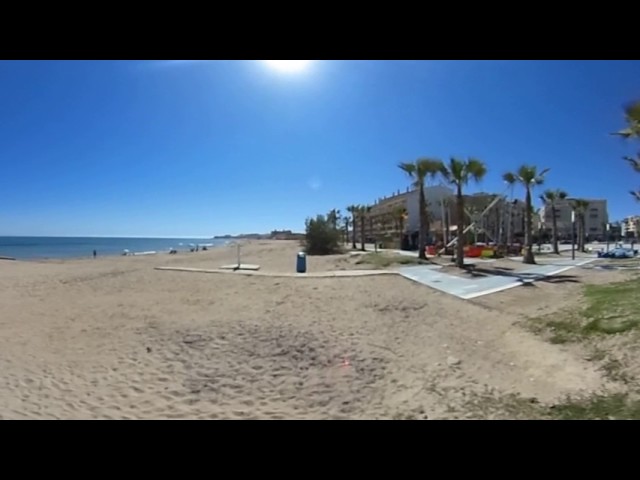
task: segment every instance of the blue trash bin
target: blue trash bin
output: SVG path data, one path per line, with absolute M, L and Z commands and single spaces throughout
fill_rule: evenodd
M 297 273 L 305 273 L 306 271 L 306 254 L 303 252 L 299 252 L 297 255 L 296 269 Z

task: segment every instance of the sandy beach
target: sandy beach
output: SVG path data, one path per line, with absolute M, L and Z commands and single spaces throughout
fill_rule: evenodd
M 214 268 L 235 262 L 235 248 L 223 247 L 197 253 L 39 262 L 1 262 L 0 273 L 0 419 L 44 418 L 57 419 L 266 419 L 517 418 L 517 414 L 482 408 L 482 402 L 512 394 L 549 404 L 564 397 L 615 389 L 596 367 L 572 348 L 548 343 L 519 325 L 524 315 L 547 313 L 577 301 L 579 284 L 623 278 L 623 273 L 574 269 L 569 272 L 576 281 L 517 288 L 467 302 L 395 276 L 352 278 L 277 278 L 154 270 L 159 266 Z M 283 241 L 252 241 L 242 247 L 242 262 L 261 264 L 261 272 L 294 272 L 298 243 Z M 310 272 L 353 268 L 354 258 L 347 256 L 309 257 Z

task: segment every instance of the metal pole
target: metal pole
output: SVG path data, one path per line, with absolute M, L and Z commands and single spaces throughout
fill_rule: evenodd
M 444 198 L 443 196 L 440 200 L 441 214 L 441 222 L 442 230 L 443 244 L 445 244 L 445 246 L 447 242 L 447 238 L 445 232 L 445 219 Z
M 608 222 L 606 225 L 606 251 L 609 252 L 610 234 L 610 225 Z
M 572 233 L 572 260 L 575 260 L 575 239 L 576 235 L 575 228 L 575 212 L 572 211 L 571 216 L 571 221 L 572 229 L 571 227 Z

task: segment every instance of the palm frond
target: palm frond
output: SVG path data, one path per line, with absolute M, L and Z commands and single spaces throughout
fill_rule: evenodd
M 440 172 L 442 164 L 440 160 L 432 158 L 421 158 L 416 161 L 415 165 L 416 175 L 419 179 L 424 180 L 428 178 L 434 178 Z
M 544 177 L 540 175 L 539 175 L 535 177 L 531 183 L 535 185 L 542 185 L 544 182 Z
M 398 163 L 398 167 L 411 177 L 413 178 L 415 174 L 416 166 L 414 163 L 404 162 Z
M 628 156 L 624 156 L 623 159 L 629 163 L 636 172 L 640 172 L 640 153 L 639 153 L 637 158 L 633 158 Z
M 546 189 L 540 197 L 543 201 L 555 201 L 557 197 L 557 191 Z
M 517 183 L 520 179 L 515 173 L 511 172 L 507 172 L 502 175 L 503 181 L 504 181 L 510 185 Z
M 474 158 L 470 158 L 466 163 L 466 168 L 468 175 L 476 181 L 481 181 L 484 176 L 486 175 L 487 171 L 487 167 L 485 163 L 478 159 Z
M 640 138 L 640 101 L 629 102 L 624 108 L 625 120 L 629 126 L 616 132 L 613 132 L 612 135 L 620 136 L 625 139 L 634 138 Z
M 640 191 L 630 191 L 629 193 L 633 196 L 635 200 L 640 202 Z
M 631 124 L 635 124 L 636 126 L 640 124 L 640 100 L 637 100 L 626 105 L 624 109 L 625 113 L 626 120 Z

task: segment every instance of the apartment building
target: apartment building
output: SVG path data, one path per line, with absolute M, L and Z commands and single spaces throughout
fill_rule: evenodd
M 555 202 L 555 212 L 552 211 L 548 202 L 544 205 L 542 215 L 546 230 L 552 229 L 553 215 L 555 214 L 557 224 L 559 239 L 566 239 L 571 238 L 572 232 L 572 224 L 571 220 L 574 198 L 568 198 L 563 200 L 559 200 Z M 606 237 L 606 226 L 609 221 L 606 199 L 586 199 L 589 203 L 585 213 L 585 233 L 588 239 L 601 239 Z
M 629 238 L 638 239 L 638 229 L 640 226 L 640 216 L 629 216 L 624 219 L 621 223 L 621 234 L 623 238 Z
M 524 234 L 524 225 L 525 211 L 524 202 L 518 200 L 510 201 L 502 196 L 485 215 L 481 215 L 496 198 L 496 194 L 479 193 L 465 196 L 465 226 L 475 221 L 475 228 L 470 231 L 481 241 L 502 243 L 522 241 Z M 403 226 L 406 247 L 415 247 L 418 241 L 420 220 L 419 213 L 419 190 L 408 190 L 404 192 L 397 191 L 392 196 L 379 198 L 372 207 L 367 227 L 367 235 L 378 239 L 387 238 L 399 238 L 397 210 L 404 207 L 407 213 Z M 425 194 L 430 223 L 430 240 L 449 240 L 456 235 L 457 225 L 457 211 L 454 190 L 444 186 L 430 186 L 425 188 Z M 445 232 L 448 226 L 449 232 Z
M 419 214 L 419 190 L 408 189 L 404 192 L 398 191 L 388 197 L 380 197 L 372 206 L 370 213 L 371 223 L 373 229 L 372 236 L 376 238 L 391 237 L 400 237 L 400 232 L 398 231 L 397 212 L 401 208 L 406 210 L 406 217 L 403 223 L 403 234 L 407 237 L 405 241 L 411 245 L 417 244 L 420 221 Z M 424 191 L 432 230 L 440 228 L 447 211 L 448 200 L 454 198 L 452 189 L 442 186 L 427 186 Z

